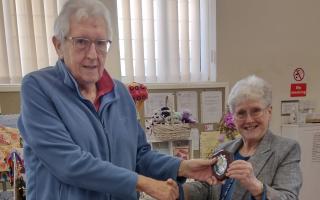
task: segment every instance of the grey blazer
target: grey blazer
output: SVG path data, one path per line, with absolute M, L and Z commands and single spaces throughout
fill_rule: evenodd
M 260 143 L 254 155 L 248 160 L 253 166 L 255 176 L 264 183 L 267 196 L 267 199 L 272 200 L 294 200 L 298 199 L 299 191 L 302 185 L 302 176 L 300 166 L 300 145 L 294 140 L 275 135 L 268 131 Z M 221 188 L 221 184 L 211 186 L 206 183 L 200 182 L 185 183 L 189 190 L 189 200 L 219 200 Z M 242 187 L 238 181 L 235 181 L 234 191 L 232 199 L 235 200 L 250 200 L 251 195 L 246 189 Z M 235 153 L 243 144 L 242 139 L 240 138 L 222 145 L 219 149 L 225 149 L 233 153 Z

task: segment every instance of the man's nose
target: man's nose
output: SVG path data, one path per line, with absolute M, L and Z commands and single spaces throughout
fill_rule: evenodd
M 92 59 L 96 59 L 98 54 L 97 55 L 97 51 L 94 43 L 92 42 L 89 47 L 88 51 L 87 52 L 87 57 Z

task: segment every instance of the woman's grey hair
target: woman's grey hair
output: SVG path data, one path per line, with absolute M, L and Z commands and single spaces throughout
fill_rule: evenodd
M 231 113 L 235 113 L 235 108 L 237 104 L 245 100 L 254 100 L 261 101 L 265 106 L 270 105 L 271 105 L 272 101 L 272 88 L 270 84 L 261 78 L 254 75 L 250 75 L 250 76 L 238 81 L 233 87 L 230 92 L 228 100 L 228 105 Z
M 97 0 L 68 0 L 64 5 L 60 13 L 56 19 L 54 25 L 54 36 L 58 38 L 60 41 L 64 41 L 64 38 L 69 34 L 70 28 L 70 21 L 71 17 L 75 16 L 76 20 L 81 21 L 79 20 L 85 19 L 89 17 L 103 17 L 105 21 L 106 25 L 106 29 L 107 37 L 109 37 L 105 39 L 112 40 L 112 26 L 109 11 L 102 2 L 101 2 Z

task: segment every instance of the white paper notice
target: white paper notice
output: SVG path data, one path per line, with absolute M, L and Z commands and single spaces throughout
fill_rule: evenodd
M 174 95 L 171 93 L 149 93 L 148 98 L 145 102 L 144 105 L 144 113 L 145 117 L 152 117 L 154 111 L 160 109 L 161 107 L 168 106 L 169 108 L 174 109 Z M 168 99 L 167 106 L 166 104 L 166 99 Z
M 190 132 L 192 143 L 192 150 L 199 150 L 200 137 L 199 134 L 200 134 L 198 129 L 196 128 L 192 128 Z
M 298 101 L 282 101 L 281 104 L 281 114 L 284 115 L 292 113 L 292 111 L 298 111 L 299 103 Z
M 202 123 L 217 123 L 219 122 L 222 115 L 222 92 L 220 91 L 205 91 L 201 93 L 201 119 Z
M 177 111 L 179 112 L 183 112 L 184 110 L 188 110 L 190 111 L 192 115 L 192 119 L 198 121 L 198 107 L 197 92 L 195 91 L 179 91 L 181 92 L 177 92 Z
M 312 162 L 320 162 L 320 133 L 318 133 L 314 135 L 313 141 L 312 156 Z

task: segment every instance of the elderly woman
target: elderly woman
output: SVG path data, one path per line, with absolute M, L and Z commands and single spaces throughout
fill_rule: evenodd
M 302 177 L 299 164 L 300 162 L 300 146 L 296 141 L 273 134 L 269 129 L 269 123 L 271 118 L 272 108 L 271 104 L 272 100 L 272 95 L 271 86 L 264 80 L 256 76 L 250 76 L 242 80 L 238 81 L 232 89 L 229 96 L 228 103 L 236 126 L 242 137 L 222 145 L 218 150 L 223 149 L 233 153 L 235 161 L 232 162 L 227 170 L 226 175 L 229 178 L 220 184 L 212 186 L 202 182 L 192 182 L 184 185 L 185 198 L 188 200 L 243 200 L 254 199 L 258 200 L 263 199 L 282 199 L 291 200 L 298 199 L 299 191 L 302 184 Z

